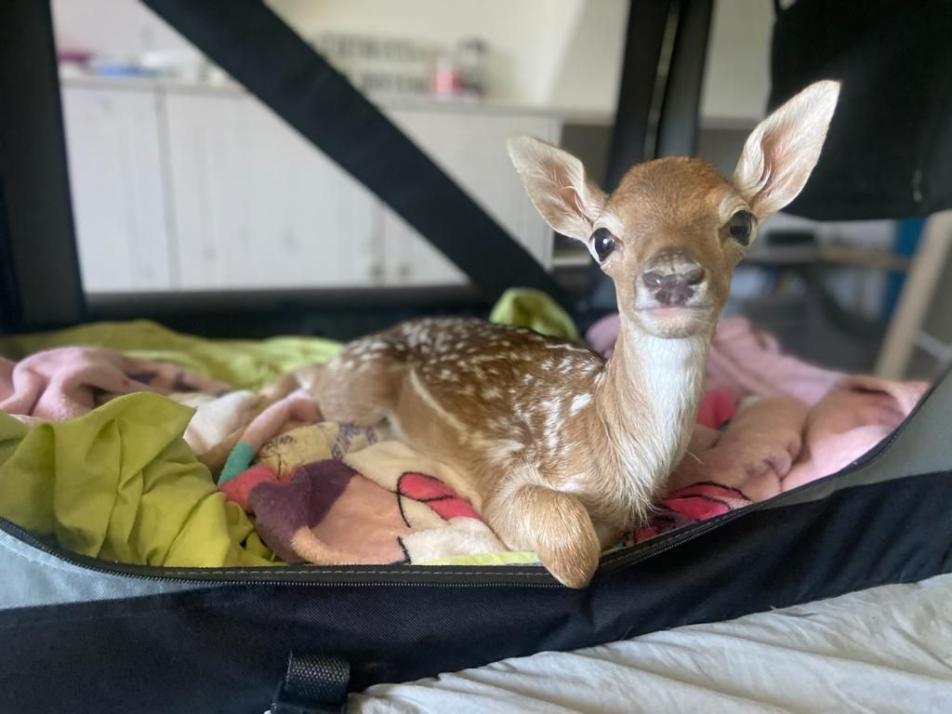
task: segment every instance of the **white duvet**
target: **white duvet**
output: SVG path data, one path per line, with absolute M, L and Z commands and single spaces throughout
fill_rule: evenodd
M 350 699 L 348 712 L 447 712 L 451 714 L 549 712 L 631 713 L 636 712 L 879 712 L 952 713 L 952 574 L 913 584 L 885 586 L 831 599 L 719 623 L 685 627 L 568 653 L 542 653 L 401 685 L 378 685 Z

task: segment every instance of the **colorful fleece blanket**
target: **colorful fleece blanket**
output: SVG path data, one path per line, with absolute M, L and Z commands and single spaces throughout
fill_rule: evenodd
M 226 494 L 233 493 L 255 515 L 259 534 L 281 557 L 290 562 L 313 562 L 327 564 L 365 564 L 426 563 L 449 557 L 496 554 L 506 550 L 469 501 L 448 484 L 461 482 L 446 466 L 429 460 L 398 441 L 383 441 L 335 459 L 309 461 L 293 468 L 285 481 L 266 465 L 260 464 L 224 486 Z M 254 484 L 246 491 L 237 485 L 248 479 Z

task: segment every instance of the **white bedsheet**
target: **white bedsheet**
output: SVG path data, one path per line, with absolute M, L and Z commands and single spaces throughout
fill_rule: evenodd
M 550 712 L 630 713 L 635 712 L 932 712 L 952 713 L 952 575 L 944 575 L 916 584 L 884 586 L 831 599 L 719 623 L 684 627 L 569 653 L 543 653 L 400 685 L 378 685 L 350 698 L 348 712 L 447 712 L 451 714 Z

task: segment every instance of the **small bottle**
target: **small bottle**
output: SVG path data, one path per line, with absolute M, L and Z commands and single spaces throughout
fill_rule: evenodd
M 453 98 L 459 93 L 461 85 L 459 74 L 454 57 L 448 53 L 442 53 L 436 59 L 432 79 L 432 90 L 434 95 L 439 98 Z
M 485 63 L 486 45 L 484 41 L 478 38 L 465 38 L 460 41 L 457 51 L 457 70 L 459 74 L 460 88 L 460 94 L 468 99 L 482 99 L 486 94 L 485 75 Z

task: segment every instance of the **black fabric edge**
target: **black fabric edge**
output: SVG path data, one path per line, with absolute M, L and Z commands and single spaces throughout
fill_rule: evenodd
M 343 656 L 352 664 L 355 690 L 377 682 L 410 680 L 544 650 L 574 649 L 682 625 L 723 620 L 885 584 L 916 581 L 952 570 L 952 522 L 946 505 L 952 501 L 952 473 L 942 472 L 844 489 L 823 500 L 752 513 L 623 569 L 598 574 L 589 589 L 456 588 L 438 585 L 411 588 L 342 586 L 330 588 L 238 586 L 105 602 L 43 607 L 0 613 L 0 631 L 6 631 L 0 676 L 8 684 L 0 693 L 0 710 L 55 711 L 67 700 L 79 708 L 95 705 L 99 712 L 124 711 L 133 700 L 139 711 L 226 711 L 264 709 L 290 651 Z M 42 672 L 49 685 L 37 688 L 37 673 Z M 195 686 L 177 686 L 185 678 Z

